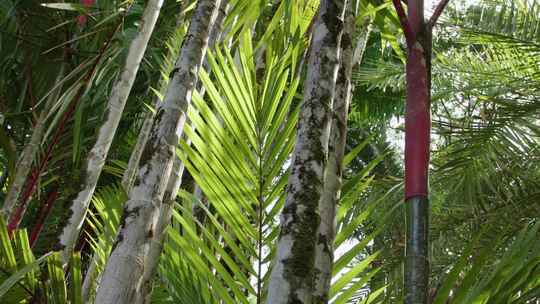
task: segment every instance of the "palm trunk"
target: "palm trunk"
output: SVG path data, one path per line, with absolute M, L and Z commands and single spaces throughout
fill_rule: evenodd
M 126 169 L 123 174 L 121 184 L 126 193 L 130 193 L 138 169 L 140 160 L 153 125 L 155 114 L 153 111 L 148 111 L 144 116 L 143 123 L 139 132 L 136 143 L 132 150 Z M 98 267 L 100 256 L 96 253 L 94 253 L 91 259 L 90 266 L 87 271 L 83 282 L 82 293 L 83 303 L 89 302 L 96 285 L 100 280 L 100 275 Z M 185 20 L 185 13 L 179 13 L 176 26 L 180 28 Z M 177 56 L 177 49 L 173 47 L 170 47 L 166 56 L 176 58 Z M 162 94 L 167 85 L 167 78 L 161 78 L 159 87 Z M 156 96 L 153 100 L 152 107 L 154 108 L 158 108 L 161 100 Z M 186 5 L 182 5 L 179 3 L 177 10 L 181 12 L 183 11 Z M 173 35 L 171 42 L 175 43 L 176 35 Z M 167 74 L 171 72 L 172 68 L 171 70 L 163 71 Z
M 151 243 L 156 241 L 157 236 L 156 231 L 160 208 L 164 197 L 170 196 L 165 194 L 175 157 L 175 149 L 181 136 L 186 118 L 186 114 L 197 79 L 198 72 L 202 64 L 208 43 L 208 38 L 216 17 L 220 0 L 199 0 L 195 10 L 178 60 L 172 73 L 172 77 L 164 100 L 158 109 L 152 129 L 139 164 L 139 170 L 133 186 L 128 196 L 116 242 L 106 265 L 101 282 L 96 295 L 96 303 L 130 303 L 141 298 L 144 269 Z
M 155 116 L 153 112 L 148 112 L 145 117 L 135 145 L 130 156 L 127 167 L 123 174 L 121 184 L 125 192 L 127 193 L 131 190 L 140 159 L 150 132 Z M 87 303 L 90 299 L 95 289 L 96 284 L 100 281 L 100 277 L 98 266 L 100 257 L 98 253 L 94 253 L 90 261 L 89 266 L 84 278 L 82 288 L 82 295 L 83 303 Z M 158 97 L 154 101 L 154 106 L 158 105 Z
M 138 70 L 161 9 L 163 0 L 152 0 L 148 2 L 143 14 L 140 31 L 136 37 L 131 43 L 123 70 L 119 79 L 115 84 L 107 106 L 104 123 L 100 128 L 96 142 L 87 156 L 86 165 L 81 188 L 72 203 L 70 217 L 59 238 L 59 248 L 63 249 L 62 255 L 64 264 L 68 262 L 85 218 L 89 204 L 96 186 L 117 128 L 119 124 L 126 102 L 134 82 Z
M 44 227 L 45 221 L 50 214 L 52 210 L 54 203 L 58 197 L 58 186 L 55 187 L 47 196 L 46 200 L 41 207 L 37 220 L 35 222 L 34 227 L 31 232 L 29 239 L 29 244 L 32 249 L 39 236 Z
M 352 1 L 348 1 L 345 16 L 345 23 L 340 46 L 341 50 L 340 59 L 341 65 L 339 69 L 334 98 L 332 126 L 328 143 L 328 162 L 325 171 L 325 176 L 322 199 L 319 203 L 320 217 L 321 217 L 317 235 L 318 239 L 316 246 L 315 265 L 316 273 L 313 303 L 327 303 L 332 275 L 332 269 L 334 257 L 333 252 L 333 244 L 335 236 L 335 216 L 337 203 L 339 199 L 342 182 L 342 164 L 346 143 L 348 110 L 351 98 L 351 78 L 353 62 L 353 42 L 352 37 L 355 27 L 355 19 Z
M 430 143 L 430 105 L 432 28 L 449 0 L 441 0 L 429 22 L 424 20 L 424 0 L 412 0 L 408 2 L 408 12 L 406 16 L 400 0 L 393 0 L 406 38 L 407 46 L 406 78 L 407 88 L 405 126 L 405 189 L 407 236 L 405 254 L 405 304 L 424 304 L 428 303 L 429 275 L 428 240 L 429 209 L 428 200 L 428 174 Z
M 363 58 L 372 29 L 372 23 L 371 25 L 372 19 L 367 17 L 362 25 L 360 29 L 360 33 L 357 39 L 355 48 L 353 53 L 352 66 L 353 67 L 362 63 Z
M 427 296 L 429 272 L 428 249 L 428 174 L 430 131 L 430 80 L 429 75 L 431 40 L 423 24 L 423 0 L 417 0 L 410 3 L 408 9 L 409 20 L 416 40 L 408 45 L 406 72 L 407 91 L 405 123 L 405 192 L 407 220 L 407 234 L 405 254 L 405 283 L 406 303 L 414 304 L 421 303 L 427 303 Z
M 125 171 L 122 178 L 122 185 L 127 194 L 129 192 L 133 185 L 134 180 L 137 173 L 139 163 L 147 140 L 150 134 L 155 116 L 155 112 L 149 111 L 146 114 L 135 145 L 131 153 L 126 170 Z M 176 9 L 181 12 L 178 16 L 176 27 L 180 28 L 185 20 L 185 13 L 183 13 L 184 10 L 190 3 L 179 3 Z M 160 91 L 162 94 L 167 85 L 167 79 L 162 78 L 159 84 Z M 175 48 L 170 48 L 166 58 L 177 57 Z M 156 96 L 153 100 L 152 106 L 154 109 L 159 107 L 160 99 Z M 169 73 L 172 71 L 166 71 Z
M 1 212 L 4 218 L 8 219 L 13 212 L 15 206 L 21 192 L 25 184 L 26 179 L 32 167 L 32 164 L 39 150 L 45 127 L 45 122 L 47 115 L 47 110 L 44 108 L 40 114 L 33 129 L 33 131 L 30 140 L 23 150 L 16 167 L 13 181 L 10 186 L 3 206 Z
M 144 268 L 143 281 L 143 287 L 141 297 L 136 303 L 150 303 L 152 288 L 152 280 L 159 266 L 159 258 L 163 250 L 165 235 L 165 230 L 171 222 L 173 207 L 180 187 L 183 182 L 182 177 L 185 168 L 178 157 L 175 157 L 172 173 L 168 183 L 164 198 L 159 213 L 159 217 L 156 229 L 156 240 L 151 243 L 147 258 L 145 260 L 146 264 Z M 220 42 L 222 34 L 222 25 L 227 12 L 228 0 L 222 0 L 215 20 L 210 32 L 208 46 L 213 47 Z M 203 63 L 203 68 L 208 70 L 208 64 L 206 60 L 206 56 L 204 56 Z M 201 95 L 204 95 L 204 87 L 200 87 Z
M 155 115 L 151 111 L 147 113 L 146 112 L 143 123 L 138 135 L 137 140 L 133 148 L 125 171 L 122 177 L 121 184 L 124 190 L 128 193 L 132 187 L 138 167 L 139 162 L 143 152 L 147 139 L 150 134 Z M 153 105 L 155 109 L 158 105 L 159 98 L 155 97 Z
M 180 159 L 177 156 L 174 161 L 172 175 L 167 186 L 166 196 L 164 197 L 163 202 L 159 211 L 159 218 L 156 227 L 156 238 L 150 245 L 147 258 L 145 260 L 144 273 L 143 273 L 141 294 L 135 302 L 136 303 L 151 303 L 152 281 L 159 265 L 159 260 L 164 244 L 166 234 L 165 231 L 171 220 L 172 216 L 173 206 L 182 181 L 182 177 L 184 170 L 184 166 Z
M 409 3 L 408 9 L 409 21 L 416 41 L 409 43 L 407 56 L 406 73 L 407 90 L 405 124 L 405 189 L 407 229 L 407 234 L 405 254 L 405 283 L 406 303 L 411 304 L 427 303 L 428 280 L 429 276 L 428 245 L 428 174 L 430 131 L 430 80 L 429 75 L 431 42 L 431 38 L 424 25 L 423 8 L 423 0 L 416 0 Z
M 328 154 L 328 141 L 332 119 L 331 110 L 333 106 L 334 92 L 339 64 L 339 48 L 342 31 L 345 0 L 323 0 L 320 5 L 320 9 L 314 24 L 314 30 L 309 55 L 307 75 L 304 86 L 304 96 L 298 124 L 297 138 L 293 155 L 285 205 L 281 215 L 280 233 L 269 284 L 267 303 L 272 304 L 301 303 L 313 303 L 314 281 L 317 275 L 315 271 L 315 257 L 318 227 L 320 222 L 319 211 L 319 203 L 323 196 L 324 175 Z

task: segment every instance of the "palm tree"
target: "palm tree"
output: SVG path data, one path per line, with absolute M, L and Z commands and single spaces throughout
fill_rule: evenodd
M 314 285 L 314 303 L 327 303 L 332 275 L 332 267 L 334 259 L 333 248 L 336 227 L 335 216 L 342 183 L 342 167 L 346 144 L 347 128 L 347 119 L 351 95 L 351 78 L 353 62 L 353 37 L 356 20 L 352 1 L 348 1 L 346 6 L 343 31 L 340 44 L 340 65 L 335 87 L 332 116 L 332 121 L 328 143 L 328 161 L 324 173 L 324 181 L 322 197 L 319 202 L 320 222 L 317 232 L 317 239 L 315 257 L 315 270 L 317 274 Z
M 139 260 L 146 258 L 148 247 L 155 235 L 155 222 L 159 214 L 158 211 L 164 197 L 168 178 L 171 173 L 174 156 L 174 152 L 186 118 L 185 114 L 191 98 L 197 79 L 197 73 L 202 63 L 208 42 L 208 37 L 215 20 L 220 1 L 208 1 L 198 1 L 179 57 L 175 66 L 164 100 L 158 109 L 152 129 L 139 164 L 139 171 L 129 195 L 123 213 L 123 217 L 116 241 L 104 271 L 102 279 L 96 295 L 96 301 L 106 303 L 110 302 L 121 303 L 128 303 L 132 301 L 142 302 L 145 298 L 140 292 L 138 283 L 143 275 L 144 271 Z
M 63 262 L 67 263 L 76 242 L 85 217 L 87 212 L 90 201 L 96 186 L 103 167 L 114 136 L 118 127 L 125 105 L 134 82 L 138 70 L 154 27 L 157 21 L 163 0 L 153 0 L 148 3 L 142 17 L 140 31 L 133 41 L 131 42 L 125 64 L 118 80 L 113 87 L 112 93 L 107 105 L 106 112 L 106 117 L 100 129 L 95 143 L 87 156 L 85 172 L 82 176 L 84 177 L 80 183 L 81 189 L 76 195 L 71 205 L 71 215 L 59 238 L 59 248 L 63 248 Z
M 298 124 L 297 138 L 292 158 L 291 175 L 288 182 L 287 197 L 281 216 L 281 229 L 270 281 L 267 303 L 311 303 L 313 294 L 313 283 L 316 276 L 315 269 L 315 258 L 318 226 L 321 220 L 318 206 L 323 194 L 324 178 L 324 169 L 327 163 L 328 151 L 328 140 L 332 119 L 330 110 L 333 106 L 338 66 L 339 51 L 341 38 L 345 1 L 321 1 L 319 12 L 313 24 L 314 31 L 309 53 L 307 76 L 305 82 L 304 96 Z
M 149 232 L 133 222 L 134 216 L 121 217 L 125 205 L 140 173 L 139 158 L 148 163 L 147 137 L 157 129 L 154 121 L 172 77 L 183 40 L 196 7 L 193 1 L 165 0 L 107 155 L 67 268 L 52 247 L 69 217 L 69 205 L 81 189 L 86 156 L 95 145 L 113 87 L 121 75 L 131 43 L 140 31 L 145 1 L 98 1 L 41 3 L 0 0 L 0 124 L 0 204 L 19 175 L 18 216 L 11 224 L 11 239 L 5 222 L 0 224 L 0 302 L 95 303 L 96 286 L 109 289 L 111 260 L 118 261 L 119 244 L 125 249 L 130 242 L 117 242 L 117 232 Z M 195 80 L 191 103 L 186 109 L 182 137 L 171 138 L 170 157 L 171 172 L 156 181 L 165 193 L 152 212 L 152 238 L 141 241 L 144 270 L 118 267 L 137 271 L 138 280 L 126 280 L 126 288 L 138 289 L 134 302 L 171 303 L 263 303 L 269 301 L 271 276 L 278 253 L 279 217 L 285 206 L 302 101 L 310 93 L 306 86 L 308 50 L 316 26 L 317 0 L 230 0 L 219 5 L 231 7 L 220 27 L 217 17 L 208 39 L 209 52 Z M 441 17 L 433 37 L 430 111 L 432 115 L 429 208 L 429 273 L 429 288 L 417 291 L 431 303 L 522 303 L 538 301 L 538 189 L 539 185 L 538 74 L 538 5 L 522 0 L 451 4 Z M 400 303 L 405 301 L 405 273 L 407 237 L 407 205 L 403 200 L 403 142 L 406 90 L 406 61 L 411 55 L 396 11 L 389 2 L 354 0 L 346 2 L 332 109 L 329 124 L 328 155 L 318 207 L 320 216 L 312 257 L 314 273 L 311 301 L 335 303 Z M 36 150 L 26 173 L 16 161 L 31 142 Z M 348 100 L 347 76 L 351 63 L 353 92 Z M 223 41 L 211 47 L 212 38 L 222 33 Z M 40 122 L 44 128 L 41 136 L 32 138 Z M 350 101 L 349 112 L 342 110 Z M 32 230 L 27 238 L 25 226 Z
M 405 274 L 405 303 L 427 303 L 427 297 L 429 274 L 428 245 L 428 214 L 429 210 L 427 196 L 430 141 L 430 110 L 432 29 L 448 1 L 444 0 L 439 3 L 433 15 L 427 23 L 424 20 L 424 0 L 413 1 L 408 4 L 408 12 L 406 16 L 401 4 L 401 0 L 394 0 L 393 2 L 401 22 L 407 45 L 407 61 L 406 65 L 407 93 L 405 129 L 405 196 L 407 212 L 407 236 Z

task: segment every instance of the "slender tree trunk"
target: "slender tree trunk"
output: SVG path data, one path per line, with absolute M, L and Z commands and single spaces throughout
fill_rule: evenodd
M 354 67 L 361 64 L 362 62 L 369 38 L 371 34 L 372 28 L 371 22 L 372 22 L 371 18 L 367 17 L 361 27 L 359 36 L 357 38 L 356 45 L 354 49 L 352 63 L 352 67 Z
M 182 178 L 184 171 L 184 166 L 179 158 L 175 156 L 172 173 L 169 179 L 165 196 L 159 212 L 159 217 L 155 231 L 156 235 L 156 240 L 151 243 L 147 258 L 145 260 L 146 264 L 144 268 L 143 280 L 141 298 L 136 301 L 138 303 L 150 303 L 152 288 L 152 281 L 157 271 L 159 264 L 159 258 L 163 250 L 164 242 L 166 236 L 165 231 L 171 221 L 174 204 L 181 185 L 184 184 Z M 227 12 L 228 0 L 221 0 L 220 4 L 214 24 L 211 28 L 208 43 L 211 48 L 221 41 L 223 22 Z M 203 54 L 203 69 L 209 69 L 206 57 Z M 204 87 L 200 86 L 201 93 L 204 95 Z
M 147 258 L 145 260 L 146 264 L 144 268 L 141 293 L 135 303 L 151 303 L 151 296 L 153 284 L 152 280 L 156 274 L 159 264 L 159 259 L 163 248 L 166 235 L 165 231 L 171 221 L 173 208 L 177 194 L 180 188 L 181 183 L 184 170 L 184 166 L 180 159 L 176 156 L 173 166 L 173 171 L 168 183 L 166 192 L 168 196 L 164 197 L 163 202 L 159 211 L 159 218 L 156 227 L 156 238 L 150 245 Z
M 202 64 L 208 43 L 208 38 L 216 17 L 220 0 L 199 0 L 193 15 L 179 58 L 176 63 L 164 101 L 157 110 L 156 118 L 139 164 L 139 170 L 133 186 L 128 196 L 116 242 L 106 265 L 101 282 L 96 295 L 96 303 L 131 303 L 141 297 L 144 269 L 147 264 L 145 260 L 152 242 L 156 241 L 156 228 L 159 216 L 159 212 L 163 199 L 170 196 L 166 191 L 175 156 L 175 149 L 181 136 L 186 118 L 186 114 L 197 79 L 198 72 Z
M 15 207 L 26 181 L 27 177 L 30 172 L 33 163 L 39 151 L 41 141 L 44 134 L 46 121 L 49 109 L 53 102 L 57 100 L 61 90 L 59 86 L 48 98 L 33 128 L 33 131 L 30 140 L 23 150 L 15 169 L 13 181 L 10 186 L 3 206 L 0 212 L 3 217 L 7 220 L 13 213 Z M 62 63 L 59 73 L 55 81 L 54 87 L 56 87 L 64 77 L 65 63 Z
M 328 141 L 331 123 L 334 92 L 339 64 L 339 48 L 342 31 L 345 0 L 322 0 L 316 20 L 309 54 L 307 75 L 304 86 L 304 96 L 298 124 L 297 137 L 292 162 L 285 205 L 281 215 L 280 234 L 270 279 L 267 303 L 272 304 L 303 303 L 313 303 L 313 287 L 316 276 L 315 269 L 315 251 L 320 220 L 319 211 L 319 203 L 323 195 L 324 175 L 328 154 Z
M 1 211 L 3 217 L 8 219 L 13 212 L 15 206 L 21 192 L 25 184 L 26 179 L 32 167 L 32 164 L 39 150 L 41 139 L 42 139 L 45 127 L 45 122 L 47 115 L 47 110 L 44 108 L 41 112 L 34 127 L 30 140 L 23 150 L 15 169 L 13 181 L 10 186 Z
M 39 236 L 44 227 L 45 221 L 49 216 L 55 201 L 58 197 L 58 186 L 54 186 L 56 187 L 48 194 L 46 199 L 42 206 L 41 206 L 39 214 L 30 235 L 29 240 L 29 244 L 32 249 Z
M 327 303 L 332 275 L 332 269 L 334 257 L 333 252 L 333 245 L 336 226 L 335 221 L 336 207 L 339 199 L 342 182 L 342 164 L 346 143 L 348 110 L 351 98 L 351 78 L 353 62 L 353 42 L 352 38 L 355 28 L 355 16 L 352 1 L 348 2 L 346 7 L 344 28 L 340 45 L 340 66 L 336 83 L 331 131 L 328 143 L 328 161 L 325 171 L 325 177 L 322 198 L 319 203 L 320 217 L 320 223 L 318 228 L 315 261 L 315 286 L 313 303 Z
M 155 117 L 155 112 L 149 111 L 144 115 L 143 123 L 139 132 L 136 143 L 132 150 L 126 169 L 123 174 L 121 184 L 126 193 L 130 192 L 139 167 L 139 163 L 147 141 L 152 129 L 152 127 Z M 94 253 L 91 260 L 90 265 L 83 282 L 82 293 L 83 303 L 87 303 L 95 290 L 96 283 L 97 285 L 100 280 L 100 275 L 98 272 L 98 265 L 100 257 L 97 253 Z M 184 9 L 190 3 L 179 3 L 177 9 L 179 12 L 176 26 L 178 28 L 182 26 L 185 21 L 185 13 L 183 13 Z M 174 58 L 178 57 L 176 48 L 170 47 L 166 56 L 169 58 Z M 166 87 L 168 82 L 166 78 L 161 78 L 159 86 L 161 94 Z M 159 97 L 155 96 L 153 100 L 152 106 L 154 109 L 159 107 L 160 101 Z M 169 74 L 172 69 L 164 72 Z M 174 37 L 172 43 L 176 42 Z
M 405 123 L 405 192 L 407 220 L 407 234 L 405 256 L 405 281 L 406 303 L 414 304 L 427 303 L 427 297 L 429 273 L 428 248 L 428 174 L 430 131 L 430 80 L 429 75 L 431 43 L 431 34 L 426 31 L 423 14 L 423 0 L 416 0 L 409 3 L 408 12 L 411 28 L 417 40 L 408 46 L 406 70 L 407 92 Z
M 135 145 L 130 156 L 127 167 L 122 178 L 122 186 L 128 194 L 133 184 L 136 175 L 138 170 L 138 166 L 147 140 L 150 134 L 155 116 L 155 112 L 149 111 L 146 114 Z M 176 9 L 181 12 L 178 15 L 176 27 L 180 28 L 185 21 L 185 16 L 184 9 L 190 4 L 181 2 Z M 167 58 L 177 58 L 176 51 L 173 47 L 167 54 Z M 163 78 L 159 85 L 160 91 L 163 91 L 167 85 L 167 79 Z M 159 107 L 160 99 L 156 96 L 153 100 L 152 107 L 155 109 Z M 172 71 L 166 71 L 170 73 Z
M 428 196 L 428 173 L 430 146 L 430 128 L 431 124 L 430 109 L 432 28 L 449 0 L 441 0 L 429 21 L 424 21 L 424 0 L 408 0 L 408 11 L 407 16 L 399 0 L 393 1 L 406 38 L 407 46 L 406 78 L 407 88 L 405 126 L 405 191 L 407 236 L 405 254 L 405 304 L 426 304 L 428 300 L 429 279 L 428 236 L 429 213 Z
M 153 112 L 149 112 L 145 114 L 143 124 L 139 132 L 136 143 L 132 150 L 127 166 L 122 178 L 121 184 L 124 190 L 128 193 L 132 187 L 138 167 L 139 162 L 145 147 L 146 142 L 151 131 L 152 126 L 155 116 Z M 156 96 L 153 104 L 155 109 L 158 105 L 158 99 Z
M 405 126 L 405 192 L 407 220 L 407 234 L 405 256 L 405 280 L 406 304 L 427 303 L 427 296 L 429 272 L 428 249 L 428 174 L 430 131 L 430 89 L 429 68 L 431 44 L 431 40 L 426 31 L 423 18 L 423 0 L 416 0 L 409 3 L 408 14 L 412 30 L 417 40 L 409 44 L 408 49 L 406 69 L 407 92 Z
M 59 238 L 59 242 L 58 247 L 62 249 L 62 255 L 63 263 L 67 263 L 76 242 L 87 212 L 88 207 L 96 186 L 117 128 L 119 124 L 123 111 L 150 38 L 159 15 L 163 0 L 150 0 L 147 5 L 142 16 L 141 27 L 139 33 L 131 43 L 120 79 L 114 85 L 111 96 L 109 99 L 105 115 L 105 120 L 99 131 L 98 136 L 94 145 L 88 154 L 86 161 L 86 166 L 80 190 L 72 202 L 70 217 Z

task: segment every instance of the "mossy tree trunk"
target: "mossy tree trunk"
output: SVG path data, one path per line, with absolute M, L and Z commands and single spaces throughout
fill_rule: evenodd
M 175 150 L 182 132 L 186 117 L 186 112 L 191 100 L 192 94 L 208 43 L 208 38 L 216 17 L 220 0 L 199 0 L 192 16 L 187 35 L 184 40 L 180 55 L 173 70 L 165 98 L 158 109 L 150 134 L 140 161 L 139 168 L 133 187 L 129 192 L 117 238 L 105 268 L 96 297 L 96 303 L 132 303 L 141 299 L 144 269 L 151 243 L 156 241 L 156 232 L 162 200 L 166 197 L 170 197 L 167 188 L 175 157 Z
M 113 87 L 112 92 L 107 104 L 104 121 L 99 130 L 96 142 L 88 154 L 79 191 L 74 197 L 71 206 L 70 216 L 60 235 L 57 247 L 62 249 L 62 255 L 63 263 L 67 263 L 77 240 L 82 226 L 87 213 L 88 207 L 107 157 L 108 152 L 120 121 L 125 105 L 134 82 L 138 70 L 147 46 L 160 12 L 164 0 L 150 0 L 146 6 L 142 18 L 140 31 L 130 45 L 126 60 L 122 71 L 120 77 Z
M 319 204 L 320 216 L 320 223 L 318 228 L 317 237 L 315 263 L 315 279 L 313 303 L 323 304 L 328 302 L 328 296 L 332 275 L 332 269 L 334 257 L 333 246 L 336 226 L 335 221 L 336 209 L 342 183 L 342 164 L 346 143 L 348 110 L 351 98 L 351 79 L 353 60 L 353 35 L 355 28 L 355 16 L 352 1 L 348 1 L 346 9 L 344 27 L 340 45 L 340 65 L 335 90 L 335 95 L 333 105 L 333 115 L 331 129 L 328 144 L 328 161 L 325 171 L 325 177 L 322 198 Z
M 183 180 L 184 170 L 184 166 L 178 157 L 179 156 L 175 156 L 172 173 L 169 179 L 166 192 L 168 195 L 163 198 L 163 202 L 160 207 L 159 216 L 155 231 L 156 235 L 156 240 L 150 244 L 147 258 L 145 260 L 146 264 L 144 270 L 141 297 L 136 303 L 145 303 L 149 304 L 151 300 L 152 285 L 152 281 L 157 271 L 159 263 L 159 258 L 163 250 L 166 233 L 165 229 L 170 224 L 175 201 L 180 188 L 184 189 L 187 183 Z M 222 25 L 227 12 L 228 0 L 221 0 L 217 16 L 211 29 L 208 41 L 209 47 L 214 47 L 216 43 L 220 42 L 222 34 Z M 206 58 L 203 61 L 203 68 L 208 69 L 206 62 Z M 185 190 L 193 192 L 192 186 Z
M 298 123 L 297 137 L 293 155 L 285 205 L 281 215 L 280 232 L 269 285 L 267 303 L 275 304 L 298 303 L 313 303 L 314 281 L 317 275 L 315 268 L 315 251 L 320 220 L 319 203 L 322 198 L 324 181 L 324 169 L 327 163 L 328 151 L 328 140 L 331 126 L 334 92 L 339 64 L 339 48 L 343 26 L 343 18 L 346 0 L 323 0 L 320 4 L 319 12 L 314 23 L 314 30 L 309 53 L 307 76 L 305 81 L 303 102 Z

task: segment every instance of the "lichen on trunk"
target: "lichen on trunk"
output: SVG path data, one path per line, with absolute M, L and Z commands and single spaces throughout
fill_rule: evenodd
M 103 123 L 99 130 L 96 142 L 88 154 L 83 176 L 79 190 L 72 202 L 70 216 L 59 238 L 59 243 L 56 248 L 62 248 L 62 259 L 64 263 L 68 262 L 82 226 L 87 212 L 88 207 L 107 157 L 110 147 L 120 121 L 125 105 L 134 82 L 139 67 L 160 12 L 163 0 L 151 0 L 148 3 L 143 14 L 140 31 L 131 43 L 124 66 L 124 68 L 119 79 L 115 84 L 107 104 L 106 115 Z
M 333 256 L 333 244 L 335 236 L 335 219 L 337 204 L 339 199 L 342 180 L 342 163 L 345 150 L 347 130 L 347 119 L 352 90 L 351 79 L 353 60 L 353 43 L 352 39 L 355 27 L 354 9 L 351 1 L 348 1 L 345 13 L 345 23 L 340 45 L 340 66 L 336 83 L 333 107 L 333 114 L 331 130 L 328 145 L 328 161 L 325 171 L 325 178 L 322 198 L 319 203 L 321 221 L 318 228 L 315 261 L 315 267 L 317 275 L 315 279 L 313 303 L 327 303 L 332 276 Z
M 314 24 L 314 31 L 309 54 L 307 75 L 304 86 L 304 96 L 298 124 L 298 129 L 291 167 L 291 174 L 289 178 L 285 205 L 281 215 L 280 234 L 270 279 L 267 302 L 272 304 L 301 303 L 312 303 L 313 297 L 314 280 L 317 274 L 315 268 L 315 251 L 318 227 L 320 222 L 319 205 L 323 193 L 324 175 L 328 154 L 328 141 L 331 123 L 334 92 L 338 69 L 339 46 L 342 32 L 345 1 L 322 1 Z
M 186 111 L 191 101 L 192 94 L 208 43 L 208 39 L 211 28 L 215 20 L 220 1 L 199 0 L 192 16 L 191 22 L 178 59 L 175 65 L 164 100 L 158 109 L 150 134 L 140 161 L 138 173 L 125 205 L 124 211 L 116 242 L 106 265 L 96 297 L 96 303 L 131 303 L 141 298 L 142 279 L 150 244 L 156 240 L 156 227 L 158 223 L 159 212 L 173 166 L 176 146 L 181 135 L 186 118 Z

